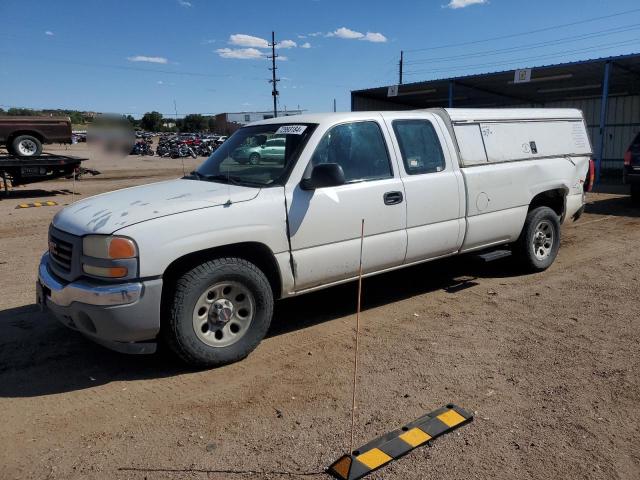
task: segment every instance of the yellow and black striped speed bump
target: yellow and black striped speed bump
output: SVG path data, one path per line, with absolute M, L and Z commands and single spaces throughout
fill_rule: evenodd
M 328 468 L 327 472 L 336 478 L 342 480 L 356 480 L 401 457 L 418 447 L 473 420 L 473 415 L 458 406 L 450 404 L 445 407 L 436 410 L 408 424 L 401 428 L 376 439 L 359 448 L 350 454 L 344 455 Z
M 23 203 L 16 206 L 16 209 L 30 208 L 33 207 L 54 206 L 58 206 L 58 203 L 54 201 L 46 201 L 42 202 Z

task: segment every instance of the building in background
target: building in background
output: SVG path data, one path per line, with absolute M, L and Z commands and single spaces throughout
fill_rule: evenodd
M 272 118 L 274 118 L 273 111 L 265 111 L 261 112 L 231 112 L 216 114 L 215 117 L 215 132 L 219 134 L 230 135 L 243 125 L 254 122 Z M 278 117 L 297 115 L 302 114 L 305 110 L 285 110 L 278 112 Z
M 640 53 L 560 64 L 442 79 L 351 91 L 351 111 L 418 109 L 440 107 L 464 107 L 483 108 L 517 107 L 578 108 L 584 112 L 597 165 L 603 178 L 610 180 L 621 180 L 622 176 L 624 152 L 640 129 Z

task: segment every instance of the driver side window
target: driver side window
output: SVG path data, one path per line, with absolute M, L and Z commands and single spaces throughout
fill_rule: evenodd
M 388 153 L 382 133 L 378 124 L 372 121 L 363 121 L 336 125 L 326 133 L 316 148 L 311 161 L 313 166 L 324 163 L 338 163 L 344 171 L 346 182 L 368 181 L 393 177 Z

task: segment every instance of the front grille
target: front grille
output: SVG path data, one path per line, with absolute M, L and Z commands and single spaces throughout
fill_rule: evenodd
M 62 240 L 53 235 L 50 235 L 49 242 L 49 249 L 50 257 L 57 265 L 60 268 L 66 272 L 71 272 L 73 255 L 73 244 Z
M 49 232 L 49 260 L 48 264 L 51 272 L 63 279 L 69 281 L 73 281 L 81 276 L 81 262 L 82 238 L 57 229 L 51 225 Z

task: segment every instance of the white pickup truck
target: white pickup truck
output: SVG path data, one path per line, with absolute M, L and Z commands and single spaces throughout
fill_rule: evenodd
M 361 226 L 364 218 L 363 271 L 368 276 L 443 257 L 506 245 L 530 272 L 545 270 L 555 259 L 560 243 L 560 223 L 581 214 L 590 176 L 591 147 L 581 111 L 569 109 L 436 109 L 419 111 L 322 114 L 271 119 L 242 127 L 196 170 L 184 178 L 135 187 L 91 197 L 68 206 L 55 216 L 49 230 L 49 248 L 41 260 L 37 285 L 39 303 L 53 312 L 62 323 L 115 350 L 132 353 L 152 353 L 161 338 L 187 363 L 197 366 L 214 366 L 236 361 L 248 355 L 268 332 L 275 300 L 354 280 L 358 276 Z M 281 159 L 266 158 L 248 162 L 241 153 L 248 148 L 259 154 L 273 138 L 282 139 Z

